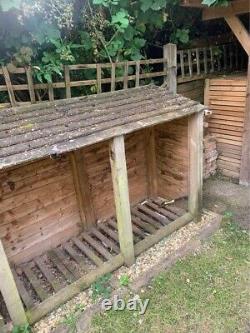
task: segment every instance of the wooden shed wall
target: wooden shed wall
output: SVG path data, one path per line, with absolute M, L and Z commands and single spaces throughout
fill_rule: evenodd
M 203 79 L 198 79 L 200 80 L 196 80 L 183 83 L 178 83 L 177 90 L 178 93 L 183 95 L 184 96 L 199 102 L 203 104 L 204 100 L 204 90 L 205 80 Z
M 156 157 L 158 181 L 158 194 L 163 197 L 171 199 L 177 199 L 186 196 L 188 191 L 188 166 L 189 162 L 188 145 L 188 118 L 186 117 L 157 126 L 155 131 L 156 141 Z
M 91 198 L 93 202 L 94 209 L 97 220 L 106 218 L 113 215 L 115 212 L 113 191 L 109 155 L 109 145 L 108 141 L 103 143 L 100 143 L 83 150 L 85 155 L 86 167 L 91 190 Z M 140 131 L 125 137 L 125 144 L 129 185 L 130 203 L 136 203 L 147 197 L 147 182 L 146 171 L 144 131 Z
M 70 164 L 68 158 L 65 157 L 59 160 L 46 159 L 5 171 L 0 172 L 0 236 L 3 241 L 7 254 L 11 261 L 16 262 L 22 262 L 39 254 L 51 247 L 56 245 L 78 233 L 80 220 L 73 182 Z
M 207 81 L 208 83 L 206 90 L 206 98 L 208 105 L 213 112 L 212 116 L 209 119 L 209 128 L 210 132 L 215 134 L 217 139 L 217 147 L 219 155 L 217 163 L 218 167 L 222 174 L 230 177 L 239 178 L 241 159 L 243 135 L 245 113 L 246 109 L 246 96 L 247 82 L 246 78 L 232 78 L 216 79 L 211 79 Z

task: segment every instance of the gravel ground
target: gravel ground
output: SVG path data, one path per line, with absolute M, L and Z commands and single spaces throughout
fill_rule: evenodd
M 199 233 L 200 229 L 210 220 L 210 213 L 204 212 L 200 222 L 198 223 L 191 222 L 179 230 L 170 235 L 137 257 L 135 264 L 128 268 L 128 267 L 123 266 L 113 273 L 112 281 L 114 281 L 114 288 L 120 276 L 125 274 L 129 276 L 130 282 L 134 281 L 141 274 L 149 269 L 160 261 L 165 257 L 174 252 Z M 66 317 L 71 315 L 79 309 L 86 309 L 94 303 L 91 297 L 91 289 L 87 289 L 86 291 L 82 292 L 34 325 L 33 329 L 34 333 L 50 333 L 56 326 L 64 321 Z

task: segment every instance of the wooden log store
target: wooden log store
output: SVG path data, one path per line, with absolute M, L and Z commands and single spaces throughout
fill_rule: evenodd
M 202 193 L 202 171 L 203 105 L 175 93 L 176 85 L 173 72 L 169 71 L 169 82 L 171 89 L 151 85 L 95 95 L 6 109 L 0 112 L 0 182 L 1 186 L 0 207 L 0 290 L 14 324 L 22 324 L 27 320 L 32 324 L 53 309 L 88 287 L 100 276 L 125 264 L 132 265 L 136 256 L 163 238 L 199 216 Z M 166 200 L 178 198 L 188 194 L 189 201 L 187 211 L 173 204 L 166 204 Z

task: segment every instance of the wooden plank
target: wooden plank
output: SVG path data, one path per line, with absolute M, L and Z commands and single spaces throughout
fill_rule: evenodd
M 71 94 L 70 79 L 70 72 L 69 67 L 70 66 L 66 65 L 64 67 L 64 76 L 65 82 L 66 94 L 66 98 L 71 98 Z
M 157 168 L 156 161 L 155 140 L 155 131 L 154 127 L 152 127 L 145 130 L 145 155 L 146 161 L 147 177 L 148 197 L 152 197 L 157 195 L 158 188 L 157 179 Z
M 136 62 L 136 77 L 135 86 L 138 87 L 140 86 L 140 60 L 139 60 L 137 61 Z
M 201 74 L 200 67 L 200 49 L 198 48 L 196 48 L 196 59 L 197 71 L 197 75 L 200 75 Z
M 189 116 L 188 127 L 189 156 L 189 185 L 188 206 L 189 212 L 195 217 L 193 218 L 198 218 L 201 211 L 202 205 L 202 194 L 203 172 L 203 112 L 200 112 L 193 115 Z
M 16 106 L 17 104 L 15 97 L 14 91 L 12 85 L 10 77 L 9 72 L 6 66 L 2 66 L 2 70 L 6 85 L 10 101 L 11 105 L 12 106 Z
M 210 79 L 206 79 L 205 81 L 204 94 L 204 105 L 209 106 L 210 92 Z
M 112 256 L 109 251 L 106 250 L 105 247 L 103 247 L 101 243 L 96 241 L 96 240 L 92 238 L 89 234 L 85 233 L 83 233 L 82 236 L 85 241 L 92 247 L 101 255 L 106 259 L 108 260 L 113 257 Z
M 35 264 L 36 264 L 48 281 L 52 287 L 55 291 L 59 291 L 63 286 L 58 282 L 56 278 L 50 270 L 46 265 L 44 261 L 43 261 L 41 257 L 38 257 L 34 259 Z
M 168 206 L 166 205 L 162 206 L 161 208 L 159 208 L 161 213 L 168 218 L 168 219 L 173 221 L 174 220 L 178 217 L 175 213 L 173 213 L 166 208 Z M 157 200 L 154 199 L 153 202 L 157 203 Z
M 243 141 L 242 150 L 241 164 L 240 171 L 240 180 L 239 180 L 241 185 L 249 186 L 250 184 L 250 55 L 248 58 L 248 63 L 247 84 L 246 105 L 244 124 Z
M 132 220 L 133 224 L 137 225 L 139 227 L 144 230 L 148 233 L 152 234 L 156 232 L 157 229 L 153 226 L 152 225 L 141 220 L 139 217 L 132 215 Z
M 99 229 L 100 229 L 107 235 L 115 241 L 119 243 L 119 240 L 118 233 L 115 232 L 106 226 L 105 223 L 102 222 L 97 225 Z
M 167 59 L 167 79 L 168 87 L 169 91 L 175 94 L 176 94 L 177 90 L 177 48 L 176 44 L 173 44 L 169 43 L 163 47 L 164 58 Z
M 84 254 L 87 258 L 88 257 L 96 266 L 101 267 L 99 266 L 103 265 L 103 261 L 91 250 L 90 249 L 88 246 L 78 239 L 79 238 L 74 237 L 72 240 L 74 243 Z
M 72 171 L 74 182 L 81 218 L 85 228 L 87 229 L 95 223 L 96 219 L 92 200 L 91 195 L 91 191 L 89 182 L 89 178 L 86 169 L 86 164 L 84 156 L 84 150 L 78 150 L 70 154 L 72 169 Z
M 129 194 L 127 172 L 125 151 L 124 138 L 123 136 L 117 136 L 111 141 L 110 146 L 110 159 L 113 188 L 115 201 L 116 213 L 118 228 L 119 240 L 121 252 L 127 265 L 132 265 L 135 260 L 134 254 L 133 237 L 130 209 Z
M 116 252 L 117 254 L 120 253 L 120 249 L 119 248 L 114 241 L 105 236 L 105 235 L 95 228 L 94 227 L 91 231 L 91 235 L 92 234 L 97 238 L 107 247 L 112 251 Z M 114 224 L 116 223 L 113 220 Z
M 138 206 L 137 206 L 133 208 L 132 207 L 131 211 L 133 215 L 137 217 L 141 220 L 145 222 L 146 222 L 151 225 L 155 228 L 159 229 L 160 227 L 159 222 L 156 221 L 150 217 L 139 210 Z
M 83 256 L 79 255 L 75 249 L 68 243 L 63 244 L 63 246 L 65 250 L 69 255 L 80 267 L 84 272 L 85 270 L 86 272 L 87 268 L 83 261 Z
M 182 49 L 180 52 L 180 60 L 181 74 L 182 78 L 186 77 L 185 76 L 185 72 L 184 61 L 184 53 Z
M 203 48 L 203 54 L 204 68 L 204 73 L 207 74 L 208 73 L 208 69 L 207 56 L 207 48 Z
M 34 84 L 31 70 L 30 66 L 26 68 L 26 74 L 28 86 L 30 98 L 32 104 L 36 102 L 34 87 Z
M 229 15 L 226 15 L 224 16 L 227 23 L 230 27 L 236 37 L 239 41 L 241 45 L 249 56 L 250 56 L 250 35 L 247 31 L 245 27 L 237 16 L 229 12 Z M 248 13 L 249 11 L 249 1 L 248 3 Z
M 250 9 L 249 8 L 249 0 L 235 0 L 229 2 L 228 6 L 218 6 L 212 7 L 214 6 L 209 7 L 205 7 L 202 12 L 202 19 L 205 20 L 217 19 L 218 18 L 224 17 L 231 14 L 237 15 L 247 13 L 249 13 Z
M 74 265 L 70 258 L 71 257 L 68 257 L 66 253 L 63 249 L 63 248 L 60 247 L 53 250 L 57 256 L 58 258 L 67 269 L 74 277 L 76 279 L 80 278 L 80 275 L 78 271 L 77 272 L 76 264 Z
M 32 263 L 30 263 L 28 264 L 22 265 L 22 270 L 26 276 L 38 296 L 42 301 L 49 297 L 49 293 L 44 289 L 42 285 L 43 281 L 39 279 L 33 271 L 32 268 Z
M 34 304 L 34 301 L 30 295 L 25 287 L 23 282 L 19 277 L 15 270 L 13 268 L 12 270 L 13 276 L 18 290 L 22 300 L 26 307 L 28 309 L 32 308 Z
M 124 67 L 124 75 L 123 73 L 124 78 L 123 85 L 123 89 L 128 89 L 128 69 L 129 65 L 128 67 L 128 62 L 125 62 Z
M 49 101 L 54 101 L 54 92 L 52 83 L 48 83 L 48 91 Z
M 141 212 L 146 214 L 150 216 L 158 223 L 162 225 L 165 225 L 168 221 L 169 220 L 164 217 L 166 216 L 163 216 L 146 206 L 146 204 L 142 205 L 137 205 L 137 207 Z
M 213 48 L 211 47 L 209 48 L 210 54 L 210 63 L 211 67 L 210 72 L 213 73 L 214 71 L 214 59 Z
M 82 277 L 78 280 L 62 289 L 54 295 L 44 301 L 40 304 L 34 307 L 28 312 L 28 316 L 30 324 L 32 324 L 36 322 L 54 309 L 60 305 L 64 303 L 84 290 L 89 287 L 95 281 L 100 277 L 109 272 L 111 272 L 123 265 L 124 261 L 122 255 L 117 255 L 110 260 L 104 263 L 99 267 L 87 274 Z
M 112 63 L 111 72 L 111 91 L 115 91 L 115 84 L 116 68 L 116 64 L 114 63 Z
M 49 250 L 48 255 L 49 259 L 52 261 L 55 266 L 62 274 L 68 282 L 72 283 L 75 279 L 74 275 L 68 269 L 64 264 L 61 259 L 60 256 L 60 252 L 57 250 L 59 249 Z
M 15 281 L 5 252 L 1 240 L 0 241 L 0 256 L 1 260 L 0 269 L 0 282 L 1 280 L 0 288 L 1 292 L 9 313 L 10 317 L 15 325 L 23 325 L 27 323 L 27 320 L 23 305 L 19 295 Z
M 192 55 L 191 50 L 186 51 L 188 52 L 188 64 L 189 72 L 189 76 L 192 77 L 193 73 L 193 68 L 192 59 Z
M 97 93 L 101 93 L 102 91 L 102 77 L 101 79 L 102 73 L 101 64 L 97 64 L 96 66 L 97 76 Z

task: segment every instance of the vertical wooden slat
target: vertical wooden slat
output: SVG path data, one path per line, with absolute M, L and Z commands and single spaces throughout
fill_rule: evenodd
M 196 48 L 196 55 L 197 69 L 197 75 L 200 75 L 201 71 L 200 73 L 200 52 L 199 48 Z
M 214 71 L 214 56 L 213 49 L 214 48 L 210 47 L 210 63 L 211 67 L 210 72 L 213 73 Z
M 189 116 L 188 127 L 189 156 L 189 184 L 188 207 L 189 211 L 191 215 L 198 219 L 201 211 L 202 205 L 202 195 L 203 173 L 203 112 L 199 112 Z
M 28 83 L 29 93 L 31 102 L 33 105 L 36 101 L 34 87 L 33 79 L 31 69 L 30 67 L 26 67 L 25 69 L 26 71 L 27 83 Z
M 70 155 L 72 170 L 73 177 L 75 188 L 79 209 L 81 220 L 86 230 L 87 229 L 95 224 L 96 220 L 95 213 L 91 197 L 91 191 L 88 177 L 85 165 L 84 156 L 84 152 L 80 150 L 73 152 Z
M 221 57 L 220 52 L 217 56 L 217 69 L 220 73 L 221 69 Z
M 112 174 L 113 188 L 115 201 L 116 213 L 118 228 L 119 240 L 121 252 L 124 257 L 125 263 L 129 266 L 133 264 L 135 260 L 134 248 L 133 241 L 133 236 L 131 218 L 129 195 L 126 161 L 124 139 L 123 135 L 113 138 L 110 144 L 110 161 Z
M 64 72 L 65 83 L 66 91 L 66 98 L 71 98 L 71 94 L 70 79 L 70 73 L 69 66 L 67 65 L 65 65 Z
M 54 93 L 52 83 L 48 83 L 48 89 L 49 101 L 54 101 Z
M 128 63 L 127 60 L 124 64 L 124 76 L 123 85 L 123 89 L 128 89 Z
M 6 255 L 1 240 L 0 241 L 0 259 L 1 257 L 0 266 L 0 289 L 8 310 L 10 316 L 15 326 L 16 325 L 23 325 L 27 323 L 27 320 L 23 305 L 18 292 L 12 272 Z
M 138 61 L 140 60 L 136 61 L 136 79 L 135 86 L 138 87 L 140 86 L 140 61 Z
M 238 70 L 239 68 L 239 47 L 237 43 L 235 46 L 235 69 Z
M 8 93 L 11 105 L 14 106 L 18 105 L 17 104 L 15 97 L 14 91 L 13 88 L 10 77 L 8 70 L 6 66 L 2 66 L 3 75 L 5 80 Z
M 204 72 L 206 75 L 208 71 L 207 56 L 207 49 L 205 48 L 203 48 L 204 63 Z
M 97 64 L 96 66 L 97 74 L 97 93 L 101 93 L 102 91 L 101 76 L 101 64 Z
M 242 150 L 241 162 L 240 171 L 240 184 L 242 185 L 249 186 L 250 184 L 250 57 L 248 57 L 248 63 L 247 82 L 247 86 L 246 103 L 246 107 L 244 123 L 243 141 Z
M 233 53 L 232 46 L 230 43 L 229 48 L 229 68 L 232 69 L 233 67 Z
M 180 59 L 181 73 L 182 78 L 186 77 L 185 76 L 185 72 L 184 61 L 184 53 L 182 49 L 180 52 Z
M 115 63 L 112 63 L 111 66 L 111 91 L 115 91 L 115 87 L 116 85 L 115 80 L 116 72 L 115 74 L 116 70 L 116 66 Z
M 204 104 L 205 106 L 209 106 L 209 99 L 210 83 L 210 79 L 205 79 L 204 95 Z
M 153 197 L 157 196 L 157 167 L 156 160 L 155 139 L 155 132 L 154 127 L 152 127 L 145 130 L 145 153 L 146 161 L 147 177 L 148 193 L 149 197 Z
M 223 45 L 223 57 L 224 61 L 223 59 L 224 66 L 224 70 L 228 69 L 227 68 L 227 49 L 226 45 Z
M 167 59 L 167 77 L 168 87 L 169 91 L 174 93 L 175 95 L 177 91 L 177 70 L 176 72 L 177 64 L 177 48 L 175 44 L 174 44 L 168 43 L 170 44 L 164 45 L 163 51 L 164 49 L 164 59 Z
M 191 78 L 193 74 L 192 61 L 192 55 L 191 50 L 188 50 L 188 63 L 189 71 L 189 75 Z

